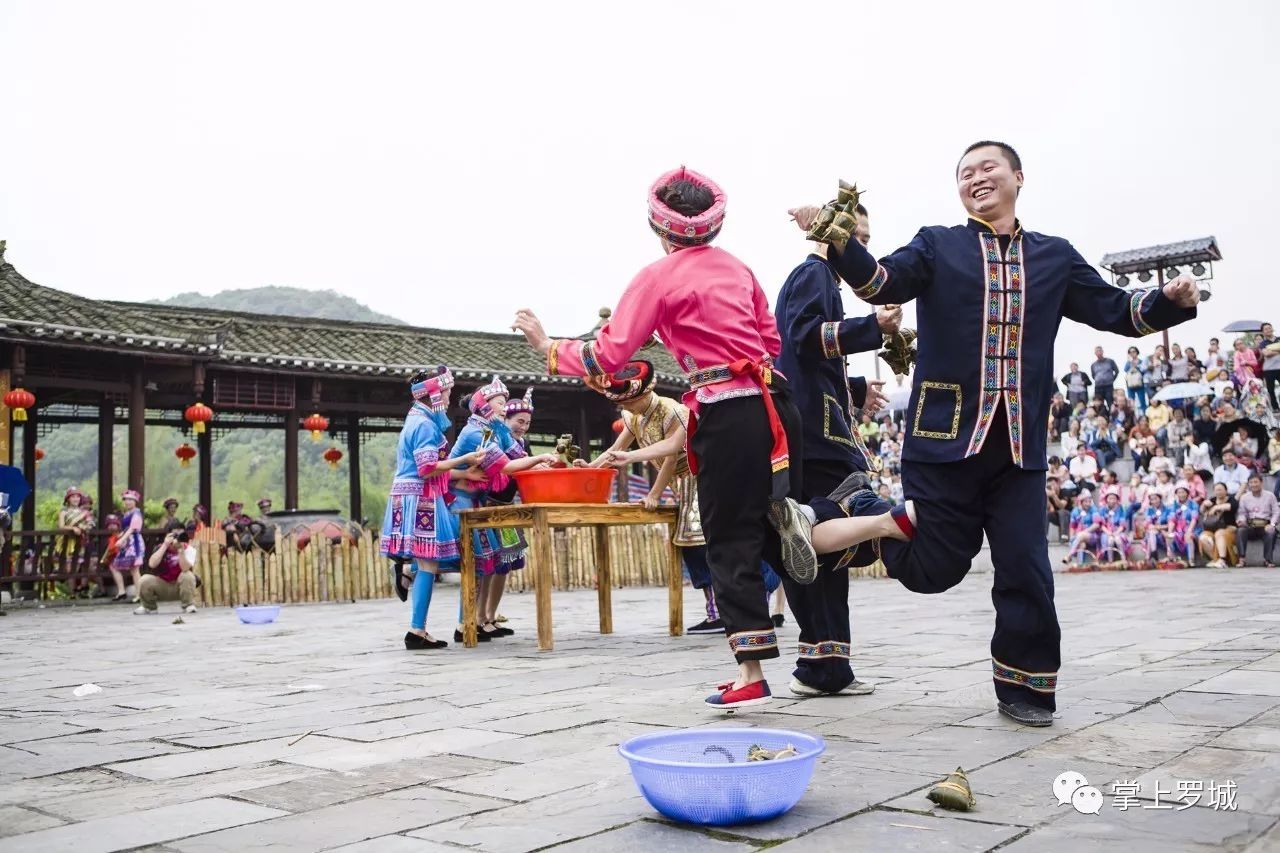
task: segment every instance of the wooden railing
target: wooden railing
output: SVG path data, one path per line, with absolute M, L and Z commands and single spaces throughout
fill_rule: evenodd
M 388 561 L 377 552 L 377 532 L 367 530 L 356 540 L 334 544 L 316 537 L 300 550 L 295 537 L 277 537 L 277 547 L 272 553 L 227 551 L 220 543 L 221 530 L 209 529 L 193 543 L 198 549 L 196 572 L 202 582 L 200 594 L 206 606 L 248 604 L 347 601 L 383 598 L 393 595 Z M 0 587 L 16 597 L 58 598 L 58 585 L 70 581 L 87 586 L 89 582 L 110 583 L 110 573 L 101 561 L 109 533 L 94 530 L 65 558 L 55 553 L 56 531 L 12 531 L 0 547 Z M 614 585 L 620 587 L 664 586 L 668 529 L 662 524 L 609 528 Z M 597 581 L 592 530 L 573 528 L 555 531 L 555 565 L 552 575 L 555 590 L 594 589 Z M 506 589 L 516 593 L 534 590 L 535 573 L 528 568 L 510 574 Z M 149 530 L 143 532 L 148 554 L 163 541 L 163 530 Z

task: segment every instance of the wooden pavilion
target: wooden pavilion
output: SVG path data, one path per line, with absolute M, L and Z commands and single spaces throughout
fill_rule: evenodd
M 240 428 L 277 429 L 284 431 L 283 478 L 286 509 L 298 509 L 298 438 L 303 419 L 317 413 L 327 419 L 329 436 L 344 443 L 349 472 L 350 518 L 361 519 L 361 435 L 400 431 L 407 405 L 407 379 L 415 370 L 439 364 L 451 366 L 458 380 L 457 401 L 497 373 L 518 396 L 528 386 L 535 387 L 537 437 L 573 433 L 584 449 L 611 442 L 615 408 L 574 378 L 547 376 L 542 360 L 528 349 L 522 336 L 249 313 L 90 299 L 29 282 L 6 260 L 0 240 L 0 398 L 19 386 L 35 396 L 16 448 L 13 410 L 0 405 L 0 462 L 19 465 L 33 484 L 37 439 L 41 432 L 68 423 L 98 424 L 98 507 L 113 505 L 112 436 L 116 423 L 128 422 L 128 485 L 148 496 L 145 426 L 160 425 L 186 429 L 197 449 L 200 502 L 213 509 L 216 484 L 211 481 L 212 446 L 227 431 Z M 641 353 L 658 367 L 660 392 L 678 396 L 687 386 L 682 372 L 664 347 L 654 344 Z M 207 430 L 196 432 L 183 413 L 199 401 L 214 412 Z M 23 506 L 20 528 L 35 528 L 35 494 Z M 455 423 L 465 420 L 465 409 L 456 405 Z

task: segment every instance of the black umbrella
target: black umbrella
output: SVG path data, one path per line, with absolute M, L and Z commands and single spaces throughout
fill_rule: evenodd
M 1250 437 L 1257 440 L 1260 454 L 1266 447 L 1268 442 L 1268 434 L 1265 426 L 1258 422 L 1248 418 L 1241 418 L 1220 425 L 1215 431 L 1213 441 L 1214 450 L 1220 455 L 1223 449 L 1229 442 L 1231 438 L 1242 426 L 1246 428 Z
M 1226 333 L 1243 332 L 1257 332 L 1261 330 L 1264 321 L 1252 320 L 1239 320 L 1231 323 L 1221 330 Z

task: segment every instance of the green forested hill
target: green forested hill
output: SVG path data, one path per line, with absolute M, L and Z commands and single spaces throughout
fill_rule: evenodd
M 279 431 L 237 429 L 215 439 L 213 450 L 214 513 L 221 516 L 229 499 L 242 501 L 250 513 L 256 513 L 256 500 L 269 496 L 277 508 L 283 508 L 284 435 Z M 226 291 L 208 297 L 195 293 L 178 294 L 162 304 L 299 316 L 396 323 L 396 319 L 374 311 L 350 297 L 333 292 L 274 286 Z M 97 426 L 68 425 L 42 436 L 38 442 L 45 455 L 37 470 L 38 524 L 42 529 L 53 526 L 64 489 L 73 485 L 97 497 Z M 148 518 L 159 518 L 162 501 L 169 496 L 178 497 L 185 518 L 197 499 L 197 459 L 183 469 L 172 451 L 186 439 L 177 428 L 148 427 L 145 505 Z M 348 515 L 348 475 L 345 436 L 337 444 L 345 458 L 332 470 L 320 455 L 334 443 L 327 438 L 314 444 L 305 433 L 299 440 L 299 488 L 301 508 L 332 508 Z M 394 466 L 395 434 L 370 435 L 362 449 L 363 515 L 376 525 L 380 523 Z M 115 429 L 113 457 L 116 482 L 112 499 L 124 488 L 127 471 L 127 433 L 123 424 Z M 106 513 L 98 500 L 99 517 Z
M 284 286 L 267 286 L 223 291 L 210 296 L 192 292 L 181 293 L 164 300 L 157 300 L 155 304 L 217 309 L 256 313 L 355 321 L 401 324 L 399 319 L 374 311 L 351 297 L 330 290 L 316 291 Z

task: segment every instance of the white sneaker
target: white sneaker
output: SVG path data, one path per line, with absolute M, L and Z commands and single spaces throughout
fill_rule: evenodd
M 861 695 L 868 695 L 873 693 L 875 689 L 874 683 L 859 681 L 855 679 L 852 683 L 841 690 L 833 693 L 820 690 L 810 686 L 793 677 L 789 685 L 790 692 L 796 696 L 806 698 Z
M 149 610 L 143 606 L 139 606 L 133 611 L 134 615 L 154 615 L 158 613 L 158 609 Z
M 188 614 L 193 614 L 197 612 L 197 608 L 193 605 L 189 605 L 184 608 L 184 612 Z

